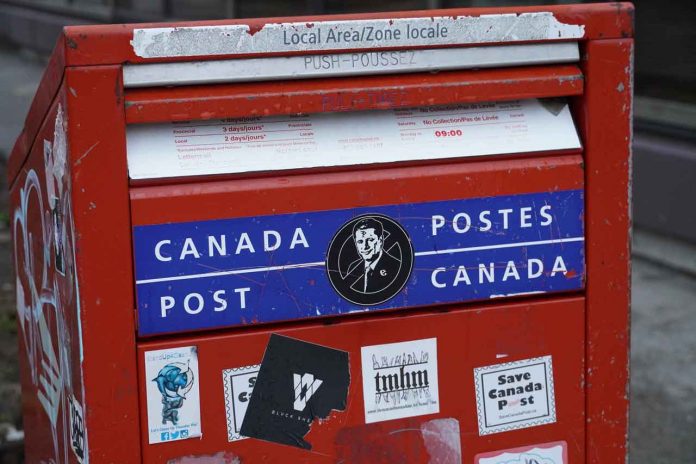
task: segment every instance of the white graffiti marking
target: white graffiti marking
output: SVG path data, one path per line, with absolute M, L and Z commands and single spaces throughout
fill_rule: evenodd
M 76 366 L 78 375 L 74 377 L 72 334 L 80 335 L 79 305 L 75 272 L 74 236 L 70 195 L 70 181 L 67 175 L 67 141 L 62 107 L 58 106 L 53 141 L 44 140 L 44 163 L 46 179 L 44 196 L 39 175 L 32 169 L 28 171 L 20 192 L 19 205 L 14 211 L 13 222 L 17 307 L 20 330 L 28 359 L 28 367 L 38 399 L 48 418 L 53 439 L 53 457 L 46 462 L 54 463 L 69 462 L 70 436 L 70 398 L 79 391 L 84 403 L 81 366 Z M 70 330 L 66 311 L 74 312 L 72 320 L 76 321 L 76 330 Z M 73 385 L 75 377 L 80 384 Z

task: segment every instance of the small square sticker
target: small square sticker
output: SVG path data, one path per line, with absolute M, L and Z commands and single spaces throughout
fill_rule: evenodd
M 552 363 L 551 355 L 542 357 L 477 368 L 474 369 L 479 434 L 484 435 L 548 424 L 556 422 L 556 415 Z
M 437 362 L 437 338 L 426 339 L 361 347 L 365 423 L 371 423 L 430 414 L 439 413 L 438 369 Z
M 227 421 L 228 441 L 235 441 L 247 438 L 240 433 L 241 428 L 251 396 L 257 380 L 260 365 L 254 365 L 223 370 L 223 380 Z

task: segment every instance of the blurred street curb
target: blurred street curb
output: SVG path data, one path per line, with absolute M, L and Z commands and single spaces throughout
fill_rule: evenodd
M 696 278 L 696 245 L 666 237 L 665 236 L 641 229 L 635 229 L 633 235 L 633 242 L 632 257 L 641 259 L 687 274 L 692 277 Z
M 23 127 L 28 110 L 41 78 L 46 61 L 42 56 L 22 50 L 0 40 L 0 102 L 2 102 L 2 111 L 0 111 L 0 160 L 4 163 L 7 159 Z

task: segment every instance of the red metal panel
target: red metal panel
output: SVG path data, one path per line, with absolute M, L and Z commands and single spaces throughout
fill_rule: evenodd
M 68 93 L 68 128 L 72 174 L 77 256 L 77 277 L 80 282 L 80 305 L 83 324 L 82 336 L 84 348 L 84 377 L 86 396 L 86 423 L 89 434 L 89 453 L 91 462 L 139 463 L 138 432 L 138 402 L 133 309 L 134 302 L 132 265 L 129 251 L 131 246 L 127 172 L 125 153 L 125 126 L 119 66 L 67 69 L 66 84 L 72 91 Z
M 251 83 L 209 86 L 193 86 L 174 88 L 133 89 L 126 93 L 126 117 L 128 123 L 158 122 L 245 116 L 308 113 L 334 111 L 351 111 L 432 105 L 580 95 L 583 90 L 583 75 L 576 66 L 544 66 L 524 68 L 465 71 L 400 75 Z
M 425 311 L 405 317 L 372 316 L 333 325 L 287 325 L 272 332 L 349 352 L 351 380 L 346 411 L 333 411 L 327 420 L 314 423 L 306 438 L 314 447 L 310 451 L 253 439 L 228 443 L 221 370 L 260 363 L 270 331 L 257 329 L 229 332 L 224 335 L 197 337 L 139 344 L 138 352 L 141 378 L 140 393 L 145 399 L 145 383 L 151 381 L 144 376 L 144 351 L 191 345 L 198 346 L 201 398 L 202 438 L 148 445 L 146 415 L 141 415 L 143 458 L 148 463 L 178 462 L 177 458 L 213 456 L 233 462 L 236 456 L 242 462 L 334 463 L 452 462 L 427 447 L 420 431 L 420 425 L 436 418 L 452 418 L 458 421 L 460 432 L 453 441 L 461 440 L 462 462 L 470 464 L 478 453 L 559 440 L 567 441 L 570 463 L 584 462 L 584 411 L 581 406 L 584 396 L 584 298 L 576 297 L 525 304 L 481 306 L 466 310 L 459 308 L 437 313 Z M 440 404 L 439 414 L 365 424 L 359 347 L 427 338 L 437 337 Z M 473 376 L 473 368 L 552 354 L 558 419 L 557 423 L 481 437 L 478 434 Z M 448 436 L 436 437 L 446 442 Z
M 176 185 L 133 188 L 131 192 L 131 210 L 133 225 L 155 224 L 272 214 L 390 204 L 434 201 L 458 198 L 471 198 L 555 190 L 583 188 L 583 159 L 577 155 L 502 160 L 466 161 L 455 164 L 389 168 L 350 172 L 323 173 L 255 179 L 248 179 Z
M 612 38 L 628 37 L 633 35 L 633 6 L 629 3 L 607 3 L 586 5 L 553 5 L 529 7 L 489 8 L 433 10 L 324 16 L 273 18 L 175 23 L 99 26 L 72 26 L 65 29 L 64 38 L 68 47 L 66 60 L 68 66 L 130 63 L 162 61 L 184 61 L 191 58 L 156 60 L 146 60 L 135 55 L 131 45 L 133 29 L 147 27 L 201 26 L 208 25 L 248 24 L 252 31 L 258 30 L 266 24 L 281 22 L 312 22 L 324 20 L 342 20 L 444 16 L 478 16 L 490 14 L 517 14 L 531 12 L 552 12 L 558 20 L 564 23 L 585 25 L 585 39 Z M 209 56 L 204 59 L 220 58 L 224 56 Z
M 586 149 L 586 196 L 587 310 L 587 448 L 588 462 L 603 464 L 625 462 L 627 450 L 628 419 L 630 267 L 630 193 L 631 127 L 633 39 L 592 42 L 588 44 L 584 66 L 587 82 L 582 128 Z

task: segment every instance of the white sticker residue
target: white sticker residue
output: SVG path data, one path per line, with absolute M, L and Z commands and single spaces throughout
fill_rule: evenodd
M 550 11 L 519 14 L 497 14 L 476 16 L 403 18 L 267 24 L 259 30 L 252 31 L 248 25 L 230 25 L 134 29 L 131 44 L 136 55 L 143 58 L 185 57 L 302 51 L 341 50 L 347 49 L 453 45 L 577 39 L 584 37 L 584 26 L 560 23 Z
M 480 454 L 475 457 L 475 464 L 568 464 L 567 455 L 567 446 L 565 442 L 555 442 L 536 445 Z
M 556 422 L 556 412 L 551 355 L 538 358 L 529 359 L 482 367 L 474 369 L 479 434 L 483 435 L 548 424 Z
M 283 170 L 319 167 L 356 165 L 544 151 L 580 148 L 580 142 L 567 104 L 552 105 L 534 99 L 528 100 L 342 113 L 321 113 L 308 115 L 263 117 L 257 116 L 219 120 L 130 125 L 127 130 L 127 154 L 130 178 L 140 179 Z
M 437 354 L 437 339 L 427 339 L 362 347 L 361 352 L 365 422 L 370 423 L 429 414 L 439 413 L 439 400 Z
M 183 347 L 145 352 L 145 377 L 147 397 L 148 429 L 149 440 L 150 444 L 186 439 L 201 436 L 198 358 L 196 346 Z
M 248 438 L 240 434 L 240 431 L 253 389 L 255 385 L 260 365 L 253 365 L 237 368 L 227 369 L 222 372 L 226 411 L 228 438 L 229 442 Z

